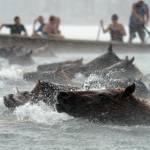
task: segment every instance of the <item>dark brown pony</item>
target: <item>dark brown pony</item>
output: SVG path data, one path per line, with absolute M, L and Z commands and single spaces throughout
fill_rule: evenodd
M 148 104 L 147 103 L 136 98 L 132 95 L 134 93 L 135 89 L 135 84 L 134 84 L 124 89 L 117 89 L 102 91 L 86 91 L 66 92 L 61 92 L 58 96 L 58 101 L 57 108 L 58 112 L 64 112 L 75 117 L 87 118 L 91 120 L 97 120 L 104 123 L 107 122 L 126 124 L 150 124 L 150 108 Z

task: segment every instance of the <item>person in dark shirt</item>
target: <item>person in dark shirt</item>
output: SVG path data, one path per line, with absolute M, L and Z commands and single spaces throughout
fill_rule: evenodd
M 138 0 L 137 2 L 133 4 L 132 9 L 132 13 L 130 17 L 129 28 L 130 35 L 129 40 L 130 44 L 135 37 L 136 37 L 136 33 L 138 33 L 139 36 L 142 43 L 146 42 L 145 41 L 145 25 L 148 24 L 149 18 L 149 9 L 148 5 L 143 1 L 145 0 Z
M 27 36 L 27 32 L 25 27 L 23 27 L 25 26 L 21 24 L 21 20 L 20 17 L 16 16 L 14 19 L 14 24 L 2 24 L 0 28 L 1 29 L 4 27 L 11 29 L 10 30 L 11 35 L 21 35 L 23 32 L 25 36 Z
M 111 37 L 111 39 L 112 41 L 123 42 L 123 38 L 126 34 L 126 32 L 124 27 L 120 22 L 119 24 L 119 20 L 118 22 L 119 18 L 117 14 L 113 14 L 111 18 L 112 22 L 105 30 L 103 20 L 100 21 L 103 32 L 105 33 L 109 32 Z

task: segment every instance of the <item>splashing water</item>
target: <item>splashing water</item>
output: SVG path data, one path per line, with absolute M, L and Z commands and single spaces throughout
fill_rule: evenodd
M 101 89 L 102 90 L 107 88 L 111 86 L 111 87 L 116 88 L 120 86 L 118 84 L 122 82 L 120 81 L 124 79 L 122 76 L 122 79 L 119 79 L 118 76 L 119 73 L 123 73 L 126 71 L 122 68 L 119 70 L 109 70 L 111 71 L 104 73 L 106 72 L 97 72 L 90 74 L 90 75 L 84 83 L 83 85 L 83 89 L 88 90 L 90 89 L 91 90 Z
M 74 118 L 64 113 L 58 113 L 48 106 L 43 103 L 37 104 L 32 104 L 28 103 L 24 105 L 17 108 L 16 109 L 14 112 L 14 113 L 16 116 L 18 120 L 25 121 L 31 121 L 39 123 L 42 123 L 50 125 L 54 125 L 62 122 L 65 121 L 72 119 Z
M 4 107 L 3 101 L 4 100 L 0 99 L 0 149 L 11 150 L 29 149 L 36 150 L 34 149 L 47 150 L 51 149 L 64 150 L 73 150 L 71 149 L 78 150 L 82 149 L 91 150 L 95 149 L 96 150 L 101 149 L 106 150 L 110 149 L 111 150 L 121 149 L 132 150 L 134 149 L 139 150 L 148 150 L 150 146 L 150 137 L 149 139 L 150 128 L 141 126 L 135 127 L 126 127 L 110 125 L 106 125 L 102 126 L 99 124 L 92 123 L 81 119 L 75 119 L 71 117 L 66 114 L 60 114 L 56 112 L 51 108 L 42 103 L 38 104 L 31 105 L 29 103 L 23 106 L 17 108 L 14 113 L 10 112 Z M 8 64 L 4 65 L 2 60 L 3 67 L 0 71 L 0 76 L 8 78 L 13 81 L 18 78 L 21 82 L 19 85 L 25 90 L 26 85 L 21 78 L 22 71 L 28 71 L 18 66 L 8 66 Z M 144 60 L 149 60 L 149 55 L 145 54 L 139 55 L 136 60 L 137 65 L 141 68 L 144 73 L 149 73 L 149 63 L 143 63 Z M 58 58 L 48 59 L 43 60 L 40 58 L 35 61 L 36 65 L 44 61 L 48 62 L 58 61 L 70 59 L 76 57 L 81 57 L 81 54 L 72 55 L 68 54 L 62 55 L 60 53 Z M 0 83 L 1 88 L 3 88 L 0 93 L 1 97 L 10 93 L 12 93 L 12 88 L 19 84 L 15 80 L 14 85 L 10 84 Z M 93 58 L 96 57 L 95 54 L 84 54 L 85 59 L 87 59 L 87 62 Z M 101 78 L 95 75 L 91 75 L 91 78 L 88 78 L 89 81 L 96 80 Z M 82 81 L 82 77 L 78 74 L 76 77 L 77 79 Z M 33 87 L 28 84 L 27 88 L 28 90 Z M 120 54 L 124 59 L 125 55 Z M 99 87 L 103 88 L 102 83 Z M 100 80 L 104 80 L 102 77 Z
M 5 66 L 5 68 L 3 67 L 0 71 L 0 78 L 5 79 L 5 78 L 10 79 L 14 79 L 14 80 L 18 79 L 22 79 L 23 72 L 22 71 L 21 67 L 17 66 Z
M 83 86 L 83 90 L 91 89 L 91 85 L 95 83 L 96 86 L 92 87 L 92 89 L 95 89 L 100 88 L 98 89 L 102 89 L 106 88 L 104 87 L 100 84 L 100 79 L 101 79 L 98 75 L 94 74 L 90 74 L 90 75 L 84 83 Z

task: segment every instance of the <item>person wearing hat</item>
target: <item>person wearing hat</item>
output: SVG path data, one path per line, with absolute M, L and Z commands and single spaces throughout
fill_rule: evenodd
M 101 23 L 100 21 L 102 29 L 104 33 L 105 33 L 109 32 L 110 34 L 111 39 L 112 41 L 123 42 L 123 38 L 126 34 L 126 32 L 124 26 L 120 23 L 118 22 L 119 18 L 117 14 L 113 14 L 111 18 L 112 22 L 105 30 L 103 20 L 101 20 Z
M 149 9 L 148 5 L 143 1 L 145 0 L 137 0 L 137 2 L 133 4 L 132 9 L 132 11 L 129 22 L 129 34 L 130 32 L 129 40 L 130 44 L 136 36 L 136 32 L 137 33 L 142 43 L 146 42 L 145 41 L 145 25 L 148 24 L 149 20 Z

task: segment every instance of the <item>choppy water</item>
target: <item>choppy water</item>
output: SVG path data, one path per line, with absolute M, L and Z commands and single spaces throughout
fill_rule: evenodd
M 53 111 L 42 103 L 39 105 L 32 105 L 27 104 L 16 109 L 13 113 L 8 110 L 4 107 L 2 97 L 7 94 L 15 92 L 17 86 L 18 87 L 23 90 L 32 88 L 33 84 L 25 82 L 22 78 L 23 72 L 31 70 L 35 70 L 36 66 L 41 63 L 48 62 L 55 62 L 63 60 L 70 59 L 80 58 L 82 54 L 78 54 L 74 55 L 58 55 L 54 58 L 34 58 L 36 62 L 36 65 L 29 67 L 12 66 L 8 65 L 7 61 L 3 59 L 0 59 L 1 68 L 0 69 L 0 134 L 0 150 L 149 150 L 150 146 L 150 126 L 131 126 L 133 127 L 123 126 L 105 125 L 92 123 L 85 120 L 76 119 L 66 114 L 60 114 Z M 137 65 L 145 74 L 150 72 L 149 65 L 150 67 L 150 55 L 146 54 L 125 54 L 131 56 L 135 56 L 136 60 L 135 62 Z M 96 56 L 94 53 L 93 56 L 86 54 L 88 55 L 84 55 L 85 61 L 88 61 Z M 121 54 L 120 57 L 125 57 L 125 55 Z

